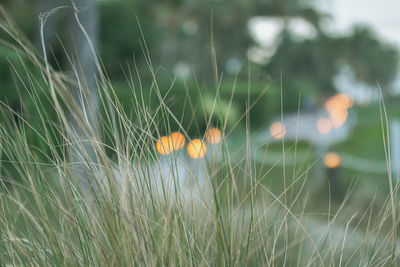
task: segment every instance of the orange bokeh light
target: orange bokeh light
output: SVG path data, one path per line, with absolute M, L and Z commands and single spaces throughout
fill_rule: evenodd
M 206 140 L 211 144 L 218 144 L 221 140 L 221 131 L 217 128 L 211 128 L 206 131 L 205 136 Z
M 352 107 L 353 103 L 354 103 L 353 99 L 349 95 L 343 94 L 338 94 L 331 97 L 326 101 L 325 106 L 326 111 L 329 113 L 331 121 L 333 125 L 333 127 L 338 128 L 340 127 L 346 122 L 348 114 L 348 108 Z
M 351 108 L 353 106 L 354 102 L 354 101 L 352 97 L 346 94 L 338 94 L 335 96 L 338 100 L 338 101 L 342 102 L 346 109 L 347 108 Z
M 173 149 L 175 150 L 179 150 L 183 148 L 185 144 L 185 138 L 183 134 L 179 132 L 174 132 L 172 133 L 171 133 L 170 137 Z
M 336 153 L 332 152 L 327 154 L 326 154 L 324 159 L 324 163 L 326 167 L 331 168 L 336 168 L 340 166 L 341 161 L 340 156 Z
M 162 155 L 166 155 L 170 154 L 173 150 L 173 147 L 171 138 L 166 136 L 163 136 L 159 138 L 156 143 L 156 148 L 157 152 L 161 154 Z
M 332 122 L 327 118 L 320 118 L 317 122 L 317 130 L 322 134 L 329 134 L 331 132 L 332 128 Z
M 325 105 L 325 109 L 329 112 L 340 109 L 341 110 L 351 108 L 354 102 L 352 98 L 349 96 L 345 94 L 338 94 L 331 97 L 326 101 Z
M 207 148 L 205 143 L 199 139 L 195 139 L 190 142 L 189 142 L 187 147 L 187 151 L 190 157 L 195 159 L 202 158 L 206 155 Z
M 330 114 L 332 123 L 335 128 L 338 128 L 342 126 L 346 121 L 348 114 L 347 108 L 343 110 L 335 110 Z
M 280 122 L 274 122 L 270 127 L 270 132 L 271 136 L 272 136 L 276 139 L 282 139 L 286 134 L 286 130 L 284 125 Z

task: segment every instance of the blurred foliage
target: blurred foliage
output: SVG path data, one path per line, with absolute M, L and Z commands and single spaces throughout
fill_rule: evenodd
M 180 124 L 192 138 L 202 136 L 212 113 L 211 124 L 221 127 L 226 123 L 228 130 L 235 126 L 251 104 L 255 103 L 249 113 L 251 127 L 266 129 L 269 122 L 281 112 L 281 92 L 283 93 L 284 112 L 296 111 L 300 100 L 302 109 L 316 109 L 322 98 L 337 91 L 333 80 L 343 65 L 351 67 L 357 79 L 375 86 L 378 80 L 384 90 L 389 88 L 398 71 L 399 53 L 395 48 L 381 41 L 372 30 L 365 26 L 357 26 L 349 35 L 328 35 L 322 26 L 329 17 L 314 8 L 312 0 L 135 0 L 98 1 L 99 29 L 99 53 L 107 73 L 112 81 L 118 100 L 135 123 L 140 123 L 140 118 L 135 118 L 135 96 L 147 106 L 149 112 L 156 111 L 161 102 L 154 90 L 153 70 L 161 93 L 167 95 L 165 102 L 178 121 L 168 118 L 157 118 L 160 134 L 168 134 L 172 130 L 178 130 Z M 0 44 L 0 100 L 7 103 L 36 129 L 42 129 L 42 124 L 53 125 L 55 115 L 41 75 L 12 48 Z M 24 34 L 40 50 L 38 13 L 60 5 L 69 4 L 68 0 L 9 0 L 1 2 Z M 256 63 L 249 60 L 249 49 L 256 47 L 264 51 L 269 49 L 256 42 L 249 32 L 249 20 L 255 17 L 280 18 L 285 26 L 277 38 L 275 51 L 265 63 Z M 48 20 L 49 34 L 45 38 L 50 51 L 50 61 L 56 70 L 65 70 L 66 56 L 61 45 L 70 35 L 70 30 L 62 9 Z M 375 141 L 381 124 L 370 124 L 372 116 L 368 114 L 364 117 L 367 122 L 358 126 L 353 137 L 338 146 L 339 149 L 351 151 L 361 156 L 371 153 L 382 156 L 382 146 Z M 300 18 L 313 26 L 317 34 L 312 38 L 299 39 L 289 29 L 288 22 L 291 18 Z M 52 151 L 35 135 L 26 137 L 44 161 Z M 215 47 L 218 79 L 216 83 L 213 71 L 213 44 Z M 51 137 L 53 143 L 62 147 L 55 131 L 41 134 Z M 392 98 L 388 98 L 390 114 L 400 111 Z M 232 136 L 232 144 L 242 145 L 243 131 L 238 137 Z M 105 135 L 104 139 L 107 144 L 113 142 L 113 136 Z M 40 110 L 35 110 L 32 101 L 40 103 Z M 0 39 L 10 39 L 0 30 Z M 104 110 L 99 110 L 101 119 L 105 117 Z M 242 119 L 238 125 L 243 127 L 246 120 Z M 277 177 L 282 175 L 278 167 Z M 377 117 L 378 112 L 370 111 Z M 0 123 L 5 123 L 1 116 Z
M 333 77 L 338 73 L 339 69 L 343 64 L 347 64 L 352 67 L 358 79 L 374 85 L 378 81 L 388 88 L 388 83 L 394 79 L 397 73 L 398 53 L 395 49 L 380 42 L 368 28 L 363 27 L 359 27 L 354 30 L 354 34 L 350 36 L 340 37 L 331 37 L 324 34 L 320 34 L 314 39 L 297 42 L 292 39 L 289 33 L 284 34 L 277 51 L 272 58 L 266 68 L 272 77 L 279 78 L 280 72 L 283 72 L 283 79 L 288 81 L 289 86 L 285 86 L 287 90 L 301 88 L 299 85 L 304 84 L 315 92 L 325 93 L 323 92 L 333 93 L 336 89 L 333 83 Z M 304 91 L 311 93 L 309 89 Z
M 319 12 L 311 0 L 235 0 L 231 1 L 177 0 L 152 1 L 146 0 L 130 1 L 126 0 L 112 1 L 98 1 L 100 43 L 99 50 L 105 68 L 115 86 L 118 95 L 124 100 L 133 91 L 124 83 L 135 75 L 135 87 L 138 87 L 140 77 L 144 94 L 151 94 L 152 75 L 145 57 L 148 51 L 154 70 L 158 77 L 161 90 L 167 92 L 176 73 L 179 79 L 174 84 L 174 93 L 170 94 L 167 100 L 177 117 L 182 117 L 182 112 L 189 112 L 182 108 L 190 96 L 193 106 L 206 108 L 206 112 L 210 112 L 212 97 L 215 93 L 215 78 L 213 74 L 212 41 L 215 46 L 218 76 L 222 78 L 220 91 L 221 98 L 214 114 L 215 120 L 221 122 L 229 103 L 236 73 L 238 71 L 235 92 L 228 121 L 231 125 L 246 109 L 247 100 L 254 101 L 260 94 L 266 83 L 270 83 L 270 89 L 258 102 L 251 117 L 253 126 L 264 126 L 265 122 L 279 112 L 280 87 L 282 87 L 286 111 L 296 110 L 301 89 L 303 105 L 313 107 L 320 97 L 332 93 L 336 90 L 333 79 L 343 64 L 351 66 L 358 79 L 375 85 L 377 80 L 386 89 L 397 73 L 399 56 L 397 50 L 380 41 L 371 30 L 365 27 L 357 27 L 349 36 L 333 36 L 326 34 L 321 26 L 329 17 Z M 282 18 L 285 23 L 284 29 L 278 38 L 276 51 L 266 64 L 249 64 L 248 49 L 254 47 L 265 49 L 253 40 L 248 29 L 249 19 L 257 16 Z M 2 1 L 17 24 L 33 43 L 37 44 L 39 23 L 37 17 L 39 10 L 56 5 L 68 4 L 68 1 L 34 0 Z M 15 52 L 5 46 L 0 46 L 0 71 L 2 87 L 0 98 L 16 106 L 19 96 L 15 89 L 10 61 L 18 69 L 21 64 L 13 63 L 19 57 Z M 52 16 L 61 16 L 57 22 L 54 18 L 47 23 L 53 23 L 54 28 L 48 39 L 49 45 L 52 49 L 52 60 L 55 66 L 64 64 L 65 56 L 57 38 L 64 39 L 68 34 L 68 28 L 63 20 L 62 10 Z M 291 18 L 302 18 L 315 28 L 316 34 L 315 38 L 300 40 L 294 37 L 288 28 L 287 21 Z M 194 115 L 202 128 L 205 124 L 203 112 Z M 186 76 L 179 78 L 180 72 L 176 69 L 180 63 Z M 183 124 L 189 127 L 193 118 L 189 117 Z M 249 93 L 247 82 L 250 76 L 252 82 Z M 154 100 L 154 96 L 149 95 L 145 97 Z M 233 61 L 234 69 L 228 69 Z M 128 111 L 132 104 L 125 105 Z M 149 100 L 149 104 L 158 104 Z

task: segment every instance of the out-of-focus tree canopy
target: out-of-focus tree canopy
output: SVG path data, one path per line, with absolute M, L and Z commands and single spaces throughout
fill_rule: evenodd
M 123 83 L 126 79 L 121 68 L 134 62 L 144 78 L 149 74 L 147 65 L 143 55 L 144 46 L 138 23 L 140 23 L 153 65 L 158 73 L 184 75 L 189 83 L 194 80 L 192 74 L 193 68 L 202 91 L 210 96 L 215 84 L 212 70 L 211 47 L 211 35 L 214 41 L 219 73 L 223 78 L 220 92 L 229 99 L 233 77 L 238 72 L 237 102 L 233 104 L 238 107 L 236 113 L 244 112 L 244 102 L 240 99 L 247 96 L 247 76 L 248 62 L 252 63 L 252 79 L 254 79 L 251 94 L 254 99 L 263 87 L 257 83 L 272 81 L 272 87 L 279 88 L 282 74 L 286 105 L 287 109 L 296 109 L 298 101 L 298 90 L 302 89 L 304 97 L 318 98 L 319 95 L 332 93 L 336 90 L 333 79 L 343 65 L 350 66 L 359 80 L 374 84 L 378 81 L 387 89 L 398 71 L 398 54 L 397 50 L 379 40 L 371 30 L 366 27 L 356 27 L 352 34 L 345 36 L 331 36 L 324 31 L 323 23 L 330 17 L 319 12 L 311 0 L 230 0 L 168 0 L 160 1 L 142 0 L 130 1 L 126 0 L 112 1 L 98 1 L 100 32 L 99 51 L 105 67 L 112 80 Z M 277 37 L 275 51 L 267 61 L 255 63 L 248 59 L 249 48 L 268 49 L 255 41 L 249 31 L 249 20 L 254 17 L 279 18 L 283 23 L 283 29 Z M 12 0 L 3 3 L 32 42 L 36 42 L 38 33 L 38 11 L 45 0 Z M 16 58 L 15 53 L 7 48 L 1 47 L 0 71 L 3 88 L 0 92 L 0 99 L 17 97 L 13 92 L 11 70 L 4 57 Z M 305 21 L 314 29 L 316 34 L 310 38 L 299 39 L 290 31 L 290 21 L 295 18 Z M 57 49 L 59 36 L 62 42 L 66 35 L 62 33 L 69 30 L 65 24 L 55 24 L 53 43 L 55 63 L 64 57 L 62 49 Z M 258 113 L 271 114 L 278 110 L 278 104 L 267 97 L 261 106 L 255 108 Z M 179 104 L 185 97 L 173 96 L 171 102 Z M 182 91 L 183 85 L 178 81 L 175 86 Z

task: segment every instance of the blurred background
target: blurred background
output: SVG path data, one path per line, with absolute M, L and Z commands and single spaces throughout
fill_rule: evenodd
M 399 178 L 400 152 L 400 75 L 399 69 L 400 19 L 397 13 L 400 8 L 400 2 L 396 0 L 355 0 L 351 1 L 341 0 L 162 0 L 82 0 L 75 2 L 80 11 L 79 16 L 101 58 L 107 73 L 127 114 L 131 114 L 134 104 L 130 83 L 141 84 L 149 109 L 157 107 L 156 95 L 150 90 L 153 81 L 147 56 L 151 57 L 151 64 L 159 83 L 160 90 L 167 94 L 166 103 L 192 138 L 201 137 L 207 126 L 207 117 L 212 116 L 212 125 L 221 128 L 226 121 L 226 129 L 232 131 L 227 140 L 232 148 L 239 150 L 244 145 L 246 120 L 241 118 L 250 104 L 249 121 L 255 162 L 275 166 L 266 179 L 266 183 L 281 184 L 283 164 L 274 165 L 282 156 L 282 137 L 285 141 L 285 166 L 290 174 L 296 165 L 305 166 L 315 158 L 320 158 L 312 172 L 316 194 L 327 194 L 326 181 L 330 180 L 332 189 L 339 200 L 347 191 L 352 181 L 358 180 L 355 191 L 360 192 L 361 201 L 377 188 L 383 192 L 388 192 L 387 181 L 388 172 L 382 136 L 380 102 L 383 97 L 388 114 L 388 126 L 390 130 L 391 168 L 395 179 Z M 88 78 L 89 87 L 95 86 L 94 71 L 89 59 L 88 46 L 74 20 L 71 3 L 65 0 L 2 0 L 1 3 L 34 46 L 41 52 L 39 14 L 60 7 L 54 14 L 47 18 L 44 31 L 49 59 L 55 69 L 69 73 L 70 63 L 69 52 L 76 54 Z M 7 103 L 19 113 L 23 102 L 29 106 L 29 96 L 19 89 L 15 72 L 26 67 L 13 49 L 0 45 L 0 100 Z M 214 110 L 214 100 L 218 93 L 218 104 Z M 159 127 L 162 134 L 168 134 L 164 127 Z M 189 100 L 193 109 L 186 105 Z

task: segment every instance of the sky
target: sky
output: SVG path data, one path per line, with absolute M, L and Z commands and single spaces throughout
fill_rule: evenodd
M 395 45 L 400 48 L 400 0 L 321 0 L 316 2 L 319 7 L 333 16 L 333 20 L 331 26 L 334 31 L 338 31 L 340 33 L 345 33 L 351 30 L 351 27 L 356 24 L 365 24 L 371 26 L 379 37 Z
M 350 33 L 354 25 L 362 24 L 371 27 L 375 32 L 378 38 L 382 39 L 387 42 L 400 48 L 400 0 L 315 0 L 316 7 L 323 12 L 328 14 L 333 18 L 324 25 L 326 30 L 334 34 L 345 34 Z M 249 27 L 253 36 L 261 45 L 270 46 L 279 34 L 283 26 L 283 22 L 281 18 L 261 17 L 257 17 L 250 20 Z M 299 20 L 292 23 L 294 27 L 289 27 L 300 35 L 311 38 L 314 35 L 307 25 Z
M 400 0 L 317 0 L 319 7 L 333 16 L 332 26 L 333 32 L 344 33 L 351 31 L 351 27 L 356 24 L 364 24 L 368 25 L 374 29 L 376 34 L 385 41 L 396 46 L 400 49 Z M 394 93 L 400 94 L 400 74 L 399 74 L 392 87 Z
M 353 26 L 361 24 L 366 25 L 373 29 L 377 37 L 392 45 L 397 46 L 400 51 L 400 0 L 314 0 L 317 8 L 326 13 L 331 15 L 331 19 L 324 25 L 326 30 L 335 35 L 341 35 L 351 33 Z M 259 63 L 266 63 L 273 54 L 277 44 L 277 38 L 283 27 L 283 22 L 281 18 L 261 17 L 256 17 L 250 20 L 249 25 L 250 32 L 255 39 L 264 49 L 255 50 L 251 53 L 255 59 L 261 59 Z M 289 24 L 289 29 L 300 38 L 312 38 L 315 34 L 306 23 L 300 23 L 300 20 L 293 20 L 293 23 Z M 357 84 L 357 80 L 352 80 L 347 77 L 337 77 L 338 87 L 344 87 L 353 88 Z M 357 95 L 366 96 L 366 91 L 373 90 L 362 84 L 358 84 Z M 394 92 L 400 93 L 400 75 L 393 84 L 393 88 Z M 270 51 L 270 54 L 263 54 L 263 51 Z

